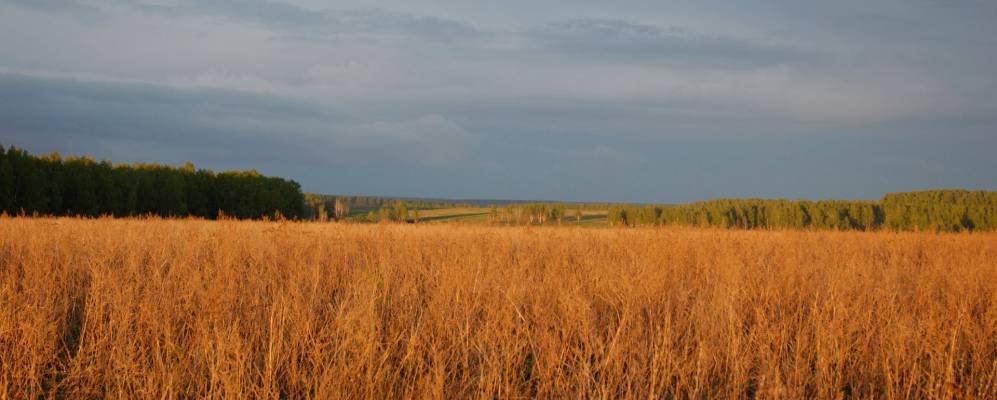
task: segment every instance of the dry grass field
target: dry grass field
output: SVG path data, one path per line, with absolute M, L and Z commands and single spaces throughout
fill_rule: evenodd
M 525 398 L 997 398 L 997 234 L 955 234 L 731 231 L 690 229 L 605 229 L 414 225 L 362 225 L 228 221 L 2 218 L 0 222 L 0 398 Z

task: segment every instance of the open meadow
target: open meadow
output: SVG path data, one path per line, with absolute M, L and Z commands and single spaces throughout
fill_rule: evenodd
M 566 398 L 997 398 L 997 233 L 919 233 L 808 231 L 745 231 L 670 227 L 601 229 L 423 224 L 365 224 L 137 219 L 0 218 L 0 398 Z

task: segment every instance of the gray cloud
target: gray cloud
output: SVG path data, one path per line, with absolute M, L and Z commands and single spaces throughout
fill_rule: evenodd
M 120 151 L 97 151 L 105 147 L 121 149 L 148 148 L 174 162 L 192 159 L 207 159 L 221 165 L 252 165 L 247 160 L 263 160 L 274 163 L 298 163 L 319 166 L 363 165 L 377 163 L 405 166 L 447 166 L 463 160 L 477 142 L 475 137 L 443 116 L 435 114 L 399 121 L 367 121 L 323 109 L 299 100 L 219 89 L 183 88 L 132 82 L 106 82 L 56 78 L 35 78 L 18 74 L 0 73 L 0 133 L 32 147 L 52 146 L 67 150 L 96 151 L 118 160 L 141 161 L 143 156 Z
M 750 68 L 789 63 L 815 62 L 816 53 L 809 53 L 783 45 L 760 43 L 744 39 L 700 34 L 684 27 L 672 27 L 666 28 L 650 25 L 633 24 L 623 20 L 593 19 L 578 19 L 554 22 L 530 31 L 529 35 L 546 50 L 577 55 L 601 61 L 613 61 L 623 63 L 646 63 L 690 67 Z
M 24 7 L 45 10 L 67 10 L 71 11 L 86 10 L 93 10 L 93 8 L 88 6 L 85 4 L 75 0 L 2 0 L 0 3 L 6 3 Z
M 969 2 L 946 8 L 926 2 L 823 3 L 805 7 L 789 1 L 762 0 L 747 8 L 739 2 L 706 3 L 555 1 L 541 5 L 514 0 L 500 6 L 445 0 L 429 4 L 384 0 L 343 0 L 332 10 L 320 1 L 120 0 L 48 1 L 0 0 L 0 141 L 43 152 L 83 153 L 125 161 L 195 162 L 212 168 L 253 168 L 298 179 L 310 191 L 396 195 L 643 201 L 682 201 L 721 196 L 874 197 L 885 191 L 940 186 L 993 187 L 997 166 L 989 150 L 997 146 L 997 85 L 992 6 Z
M 156 4 L 123 2 L 123 4 L 146 12 L 168 15 L 174 17 L 210 16 L 228 19 L 237 22 L 249 22 L 259 24 L 281 32 L 290 37 L 314 39 L 328 39 L 344 36 L 353 38 L 406 40 L 412 38 L 444 42 L 469 39 L 482 34 L 476 28 L 462 22 L 436 17 L 415 15 L 372 8 L 337 10 L 311 10 L 288 3 L 263 0 L 248 0 L 236 2 L 222 0 L 173 1 L 167 4 Z

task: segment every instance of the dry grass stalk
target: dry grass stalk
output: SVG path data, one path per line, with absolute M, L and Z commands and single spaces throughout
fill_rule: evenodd
M 340 398 L 465 397 L 488 398 L 997 398 L 997 234 L 950 234 L 827 232 L 756 232 L 688 229 L 607 229 L 317 224 L 278 222 L 5 218 L 0 218 L 0 398 L 64 397 L 205 398 Z

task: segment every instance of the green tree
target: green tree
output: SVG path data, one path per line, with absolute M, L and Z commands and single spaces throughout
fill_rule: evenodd
M 378 221 L 383 222 L 391 222 L 396 220 L 396 216 L 393 209 L 389 207 L 383 207 L 380 209 Z
M 15 184 L 13 167 L 6 154 L 6 151 L 2 145 L 0 145 L 0 212 L 15 213 L 14 209 L 16 202 L 14 188 Z
M 408 209 L 406 203 L 403 201 L 399 200 L 395 202 L 394 209 L 394 219 L 405 223 L 408 219 Z

